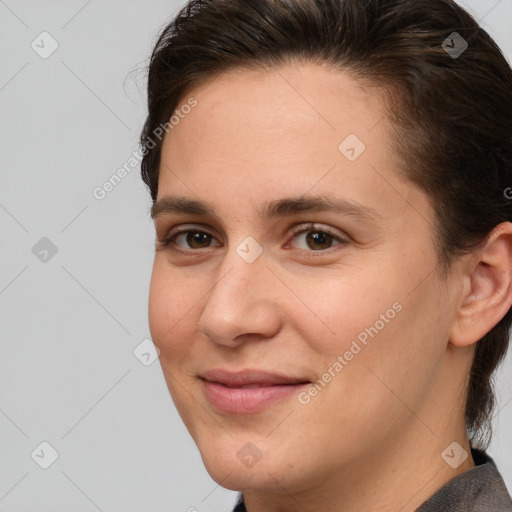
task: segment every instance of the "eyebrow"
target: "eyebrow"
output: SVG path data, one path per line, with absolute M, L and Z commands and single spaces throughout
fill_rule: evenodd
M 375 209 L 361 204 L 355 201 L 324 196 L 306 196 L 302 196 L 285 198 L 271 201 L 265 204 L 260 213 L 263 218 L 270 219 L 280 218 L 306 212 L 318 212 L 323 211 L 352 216 L 364 221 L 377 221 L 381 217 Z M 162 215 L 171 213 L 218 217 L 210 203 L 180 196 L 165 196 L 156 201 L 151 208 L 151 217 L 155 219 Z

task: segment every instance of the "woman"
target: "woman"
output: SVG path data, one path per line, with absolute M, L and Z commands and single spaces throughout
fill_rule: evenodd
M 512 203 L 506 191 L 512 181 L 512 70 L 496 45 L 469 14 L 450 0 L 257 0 L 214 0 L 190 2 L 161 33 L 150 60 L 148 87 L 148 115 L 141 138 L 144 155 L 141 172 L 152 196 L 157 242 L 150 292 L 149 322 L 170 394 L 213 479 L 225 488 L 241 491 L 237 512 L 342 510 L 357 511 L 512 510 L 512 502 L 494 462 L 487 454 L 493 403 L 491 376 L 507 350 L 511 314 Z

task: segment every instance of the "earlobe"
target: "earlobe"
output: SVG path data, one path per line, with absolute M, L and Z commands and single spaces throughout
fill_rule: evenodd
M 454 345 L 460 347 L 468 346 L 475 343 L 491 330 L 505 315 L 512 305 L 512 223 L 506 222 L 495 227 L 488 239 L 484 247 L 475 252 L 474 257 L 469 259 L 468 270 L 464 276 L 463 291 L 449 341 Z

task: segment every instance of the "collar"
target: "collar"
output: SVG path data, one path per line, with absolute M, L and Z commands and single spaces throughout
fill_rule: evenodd
M 415 512 L 455 512 L 459 511 L 470 512 L 501 512 L 512 511 L 512 501 L 504 482 L 492 458 L 484 451 L 472 448 L 471 453 L 476 466 L 457 476 L 447 483 L 418 508 Z

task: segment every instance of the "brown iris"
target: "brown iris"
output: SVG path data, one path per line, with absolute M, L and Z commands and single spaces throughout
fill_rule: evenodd
M 202 232 L 189 232 L 186 237 L 186 240 L 190 247 L 197 248 L 202 248 L 206 247 L 210 244 L 212 236 L 206 233 Z
M 317 247 L 317 249 L 325 249 L 330 248 L 331 244 L 332 244 L 333 236 L 327 233 L 319 231 L 310 231 L 306 237 L 306 241 L 311 248 L 314 249 L 314 247 L 311 247 L 310 243 L 321 245 L 321 247 Z

